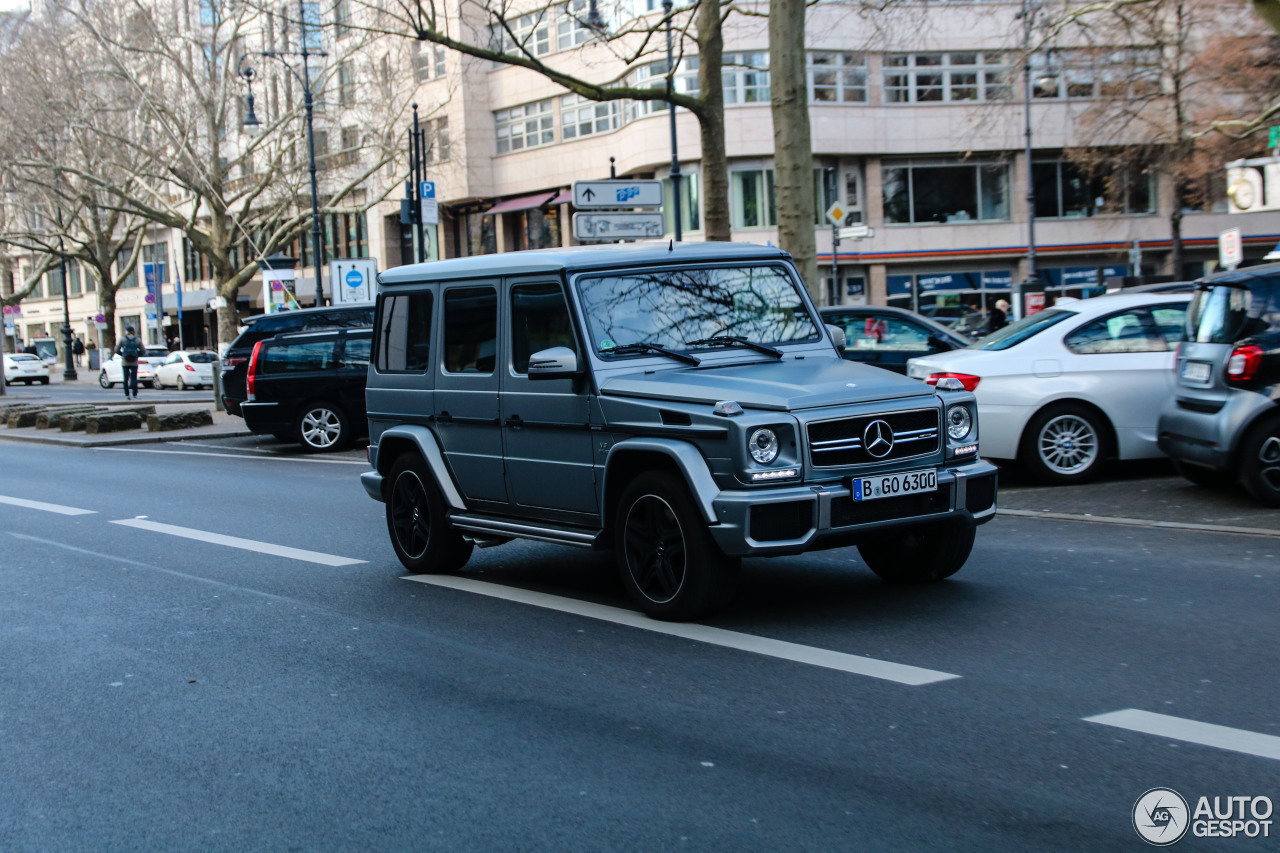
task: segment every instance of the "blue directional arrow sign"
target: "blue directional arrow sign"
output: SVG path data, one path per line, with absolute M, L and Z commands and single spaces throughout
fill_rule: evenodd
M 601 180 L 597 181 L 574 181 L 573 186 L 573 202 L 575 207 L 585 209 L 611 208 L 616 209 L 649 208 L 659 208 L 663 206 L 664 198 L 662 182 L 658 180 Z

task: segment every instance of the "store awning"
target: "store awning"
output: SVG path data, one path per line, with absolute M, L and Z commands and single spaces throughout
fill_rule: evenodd
M 485 211 L 486 214 L 498 214 L 543 207 L 555 204 L 567 202 L 573 198 L 570 190 L 558 189 L 499 201 L 491 208 Z

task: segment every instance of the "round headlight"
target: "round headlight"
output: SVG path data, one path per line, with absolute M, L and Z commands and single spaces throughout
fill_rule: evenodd
M 760 428 L 751 433 L 748 442 L 748 448 L 753 459 L 758 463 L 768 465 L 775 461 L 779 452 L 779 446 L 776 433 L 770 428 Z
M 947 417 L 947 433 L 950 438 L 957 441 L 965 439 L 970 434 L 972 427 L 972 418 L 967 408 L 963 406 L 957 406 L 948 410 Z

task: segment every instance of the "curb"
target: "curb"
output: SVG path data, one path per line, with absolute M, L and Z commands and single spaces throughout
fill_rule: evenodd
M 1146 520 L 1133 518 L 1101 516 L 1032 510 L 997 509 L 997 514 L 1016 517 L 1106 524 L 1161 529 L 1219 533 L 1280 538 L 1280 531 L 1264 528 Z

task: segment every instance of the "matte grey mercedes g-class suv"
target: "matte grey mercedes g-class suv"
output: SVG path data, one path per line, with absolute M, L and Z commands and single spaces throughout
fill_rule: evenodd
M 995 516 L 997 471 L 979 458 L 976 401 L 956 380 L 940 379 L 937 387 L 839 357 L 840 331 L 822 326 L 789 255 L 775 248 L 723 243 L 663 243 L 527 251 L 392 268 L 379 277 L 374 346 L 366 393 L 372 469 L 360 478 L 370 496 L 385 503 L 389 536 L 399 560 L 412 572 L 450 572 L 465 564 L 473 548 L 523 538 L 615 551 L 623 584 L 644 613 L 663 619 L 691 619 L 728 599 L 741 559 L 855 545 L 871 570 L 892 582 L 934 581 L 952 575 L 968 560 L 977 526 Z

